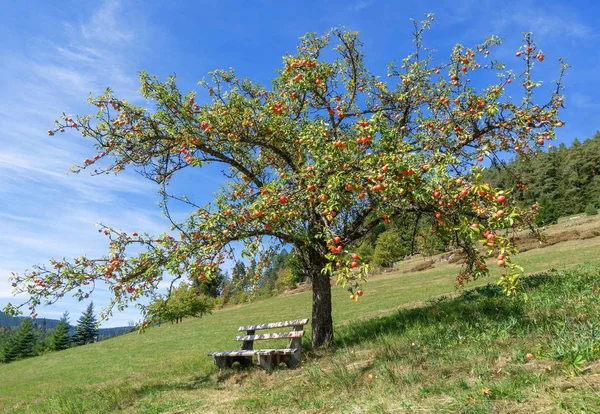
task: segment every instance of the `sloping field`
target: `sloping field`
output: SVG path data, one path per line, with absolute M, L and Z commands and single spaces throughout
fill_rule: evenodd
M 511 331 L 503 319 L 515 321 L 530 314 L 543 319 L 556 314 L 594 324 L 598 323 L 585 306 L 598 298 L 595 285 L 591 286 L 580 310 L 577 289 L 600 280 L 593 272 L 600 260 L 600 237 L 561 242 L 542 249 L 532 249 L 520 255 L 519 261 L 529 274 L 554 269 L 563 271 L 585 262 L 593 263 L 580 276 L 581 282 L 555 295 L 568 295 L 558 303 L 548 294 L 536 295 L 536 284 L 528 284 L 530 300 L 526 303 L 497 296 L 495 288 L 482 291 L 494 293 L 472 302 L 472 318 L 483 318 L 482 327 L 452 326 L 457 320 L 453 318 L 428 321 L 422 314 L 432 312 L 465 315 L 465 296 L 440 302 L 437 308 L 425 301 L 435 296 L 457 294 L 454 281 L 459 265 L 439 262 L 429 271 L 402 273 L 426 260 L 417 258 L 403 262 L 397 271 L 376 276 L 370 280 L 360 301 L 356 303 L 348 299 L 348 292 L 338 286 L 333 289 L 334 316 L 340 347 L 334 352 L 319 354 L 307 351 L 307 360 L 300 369 L 278 371 L 269 375 L 257 369 L 219 373 L 206 352 L 234 349 L 239 345 L 233 341 L 238 325 L 310 317 L 311 293 L 288 294 L 266 300 L 217 311 L 206 317 L 151 329 L 143 334 L 133 333 L 102 342 L 0 366 L 0 409 L 10 412 L 232 412 L 244 411 L 269 412 L 321 411 L 382 412 L 411 410 L 471 410 L 483 412 L 514 409 L 519 400 L 530 401 L 531 395 L 520 390 L 540 387 L 545 380 L 540 376 L 552 372 L 551 381 L 565 378 L 566 389 L 557 388 L 556 401 L 546 394 L 543 403 L 560 410 L 560 403 L 571 404 L 562 395 L 576 395 L 564 390 L 577 388 L 566 380 L 573 376 L 588 377 L 590 357 L 578 364 L 575 355 L 572 370 L 552 368 L 554 363 L 565 364 L 557 357 L 535 374 L 510 374 L 507 381 L 517 381 L 514 393 L 509 383 L 505 395 L 486 382 L 493 371 L 506 372 L 514 361 L 538 363 L 538 348 L 553 335 L 546 331 L 537 333 L 514 322 L 521 335 Z M 443 355 L 437 345 L 431 347 L 423 343 L 430 329 L 445 327 L 464 338 L 439 336 L 440 345 L 447 340 L 452 349 L 444 360 L 431 355 Z M 380 324 L 411 320 L 411 315 L 420 323 L 409 329 L 396 333 Z M 584 404 L 596 404 L 599 400 L 592 384 L 578 391 L 592 398 Z M 534 297 L 555 304 L 538 315 Z M 452 388 L 464 393 L 458 402 L 455 391 L 445 391 L 445 377 L 451 378 Z M 495 276 L 472 283 L 468 288 L 496 282 Z M 311 343 L 309 334 L 303 341 L 307 347 Z M 566 310 L 559 306 L 575 306 Z

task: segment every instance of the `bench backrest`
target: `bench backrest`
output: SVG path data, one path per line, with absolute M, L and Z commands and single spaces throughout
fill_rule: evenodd
M 238 331 L 247 331 L 251 330 L 253 331 L 257 330 L 278 328 L 285 327 L 294 326 L 294 327 L 298 326 L 302 327 L 308 323 L 308 319 L 300 319 L 294 320 L 289 321 L 268 323 L 262 324 L 243 326 L 238 328 Z
M 304 335 L 303 327 L 308 323 L 308 319 L 297 319 L 299 320 L 294 320 L 261 324 L 244 326 L 239 327 L 238 331 L 246 331 L 246 335 L 237 336 L 236 341 L 243 341 L 242 348 L 244 350 L 252 350 L 254 341 L 257 340 L 264 340 L 290 338 L 288 345 L 288 348 L 293 348 L 301 351 L 301 339 Z M 274 333 L 254 334 L 258 330 L 272 329 L 279 328 L 283 328 L 286 327 L 292 327 L 292 331 L 288 332 L 278 332 Z

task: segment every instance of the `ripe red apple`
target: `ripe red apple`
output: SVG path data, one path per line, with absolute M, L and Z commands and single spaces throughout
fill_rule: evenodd
M 283 195 L 279 197 L 280 204 L 285 205 L 287 203 L 288 199 L 286 196 Z
M 335 236 L 334 238 L 334 242 L 338 244 L 341 242 L 341 237 L 339 236 Z
M 353 261 L 351 264 L 352 268 L 356 268 L 358 266 L 358 262 L 357 261 Z
M 499 195 L 497 198 L 497 202 L 502 203 L 504 203 L 506 201 L 506 197 L 503 195 Z

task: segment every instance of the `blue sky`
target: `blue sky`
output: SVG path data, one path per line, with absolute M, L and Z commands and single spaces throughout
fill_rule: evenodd
M 600 51 L 600 6 L 595 0 L 553 1 L 490 1 L 486 0 L 424 1 L 297 1 L 239 0 L 180 2 L 108 0 L 95 2 L 34 0 L 25 2 L 3 2 L 0 20 L 0 193 L 0 308 L 12 298 L 7 276 L 48 259 L 103 254 L 107 240 L 96 232 L 93 224 L 99 221 L 124 230 L 162 233 L 169 226 L 156 207 L 158 199 L 156 186 L 133 173 L 114 176 L 90 177 L 87 173 L 66 175 L 71 165 L 93 154 L 91 143 L 72 133 L 50 137 L 45 134 L 63 110 L 69 114 L 87 112 L 86 99 L 90 92 L 97 94 L 110 85 L 118 95 L 137 102 L 137 70 L 144 69 L 161 77 L 177 73 L 181 89 L 192 89 L 201 78 L 215 68 L 235 67 L 237 74 L 268 84 L 284 53 L 293 53 L 299 36 L 309 31 L 325 32 L 328 28 L 342 25 L 360 32 L 369 67 L 374 73 L 384 75 L 386 62 L 403 58 L 411 49 L 411 17 L 421 19 L 426 12 L 436 13 L 433 27 L 424 40 L 444 58 L 455 43 L 476 44 L 492 33 L 505 38 L 505 44 L 494 56 L 516 67 L 514 56 L 524 31 L 532 31 L 547 57 L 538 74 L 548 85 L 558 69 L 557 58 L 563 55 L 573 67 L 566 77 L 566 126 L 558 132 L 559 142 L 569 143 L 574 137 L 587 138 L 599 129 Z M 210 169 L 176 182 L 177 188 L 189 189 L 205 203 L 219 187 L 218 169 Z M 41 316 L 58 318 L 68 308 L 74 321 L 87 305 L 66 297 L 61 303 L 38 311 Z M 135 309 L 117 315 L 102 326 L 118 326 L 139 318 Z M 93 298 L 99 307 L 106 302 L 108 292 L 99 290 Z

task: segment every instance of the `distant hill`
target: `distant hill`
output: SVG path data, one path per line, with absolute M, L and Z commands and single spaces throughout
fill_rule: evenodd
M 99 328 L 99 338 L 100 340 L 125 334 L 134 331 L 134 327 L 127 326 L 125 327 Z M 22 320 L 27 317 L 12 317 L 0 312 L 0 327 L 10 328 L 19 326 Z M 56 326 L 59 320 L 43 318 L 33 320 L 34 327 L 39 327 L 42 331 L 56 328 Z M 71 326 L 72 335 L 74 332 L 74 326 Z

